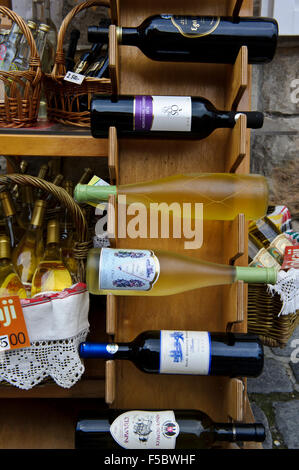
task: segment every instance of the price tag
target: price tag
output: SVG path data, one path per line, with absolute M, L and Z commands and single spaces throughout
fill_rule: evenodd
M 2 351 L 29 347 L 30 343 L 27 329 L 19 296 L 0 297 L 0 351 Z
M 77 84 L 77 85 L 81 85 L 85 78 L 85 75 L 83 75 L 69 71 L 68 71 L 65 76 L 64 79 L 66 81 Z
M 299 246 L 294 245 L 296 246 L 287 246 L 285 249 L 284 260 L 281 269 L 286 270 L 292 268 L 299 269 Z

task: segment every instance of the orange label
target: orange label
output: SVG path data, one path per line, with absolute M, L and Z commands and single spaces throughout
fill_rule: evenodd
M 30 343 L 26 325 L 20 300 L 18 296 L 0 297 L 0 351 L 29 347 Z

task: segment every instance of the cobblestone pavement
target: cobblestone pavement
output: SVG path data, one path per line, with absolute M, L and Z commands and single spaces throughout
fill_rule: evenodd
M 263 449 L 299 449 L 299 327 L 297 327 L 285 348 L 274 348 L 264 347 L 265 357 L 264 369 L 261 375 L 257 378 L 247 380 L 247 387 L 248 395 L 253 413 L 256 420 L 263 423 L 266 429 L 266 439 L 263 444 Z

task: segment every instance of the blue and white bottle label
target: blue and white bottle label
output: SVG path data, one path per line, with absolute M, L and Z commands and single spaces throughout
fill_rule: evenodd
M 171 374 L 182 374 L 205 375 L 209 375 L 210 369 L 211 354 L 210 339 L 210 335 L 208 332 L 186 331 L 161 330 L 160 363 L 160 373 Z
M 152 251 L 148 250 L 114 249 L 110 248 L 103 248 L 101 252 L 99 272 L 99 285 L 101 290 L 139 290 L 146 291 L 150 290 L 159 277 L 160 269 L 159 261 Z
M 116 418 L 111 425 L 110 432 L 115 441 L 122 447 L 128 449 L 175 449 L 176 439 L 179 433 L 179 427 L 175 420 L 175 416 L 173 411 L 138 411 L 130 411 L 123 413 Z

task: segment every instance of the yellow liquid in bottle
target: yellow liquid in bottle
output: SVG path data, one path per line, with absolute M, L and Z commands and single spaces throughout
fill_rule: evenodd
M 101 269 L 105 270 L 105 263 L 100 258 L 101 249 L 91 249 L 88 256 L 86 278 L 88 291 L 94 294 L 106 294 L 111 293 L 115 295 L 129 295 L 160 296 L 176 294 L 207 286 L 229 284 L 233 283 L 235 279 L 235 268 L 232 266 L 227 266 L 198 260 L 194 258 L 158 250 L 151 254 L 151 259 L 148 264 L 153 272 L 152 280 L 149 283 L 143 282 L 144 276 L 144 270 L 138 268 L 138 263 L 132 268 L 130 262 L 122 265 L 123 270 L 120 276 L 116 275 L 111 283 L 115 287 L 112 289 L 103 289 L 100 285 L 100 262 L 101 264 Z M 124 271 L 129 272 L 134 272 L 133 281 L 124 283 L 125 289 L 117 289 L 118 282 L 122 283 L 123 276 L 121 275 Z M 141 289 L 133 289 L 137 284 L 138 288 L 143 283 Z M 106 270 L 111 269 L 106 266 Z
M 15 295 L 19 296 L 21 298 L 27 298 L 27 294 L 25 288 L 21 282 L 19 277 L 15 271 L 13 264 L 7 259 L 0 259 L 0 297 L 10 296 Z
M 37 294 L 44 292 L 54 292 L 61 291 L 66 288 L 72 286 L 72 281 L 71 276 L 69 272 L 63 262 L 59 260 L 48 260 L 44 261 L 41 261 L 33 276 L 31 292 L 32 297 Z

